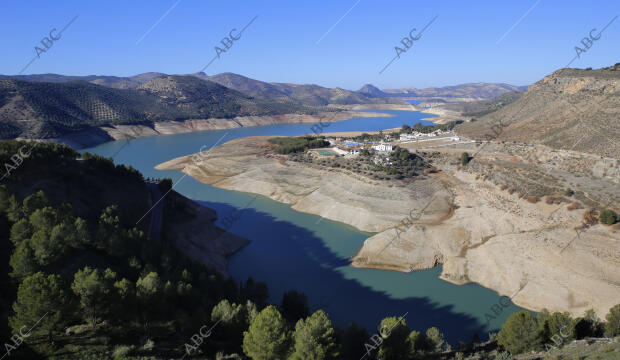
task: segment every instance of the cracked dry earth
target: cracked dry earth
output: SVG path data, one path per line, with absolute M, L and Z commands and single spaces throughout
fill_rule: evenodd
M 377 181 L 349 172 L 289 161 L 285 157 L 267 154 L 264 144 L 267 136 L 233 140 L 212 150 L 207 157 L 187 156 L 158 165 L 158 169 L 179 169 L 204 183 L 226 189 L 256 193 L 291 205 L 294 210 L 310 213 L 352 225 L 361 230 L 376 233 L 367 239 L 352 261 L 352 266 L 384 269 L 408 272 L 443 265 L 442 279 L 458 284 L 474 282 L 510 297 L 520 306 L 534 310 L 566 311 L 581 316 L 587 309 L 593 309 L 601 316 L 605 316 L 610 307 L 620 302 L 620 229 L 598 224 L 578 232 L 574 229 L 580 224 L 585 209 L 569 211 L 566 204 L 530 203 L 515 193 L 511 194 L 473 173 L 462 171 L 449 162 L 435 165 L 442 171 L 407 183 L 396 181 Z

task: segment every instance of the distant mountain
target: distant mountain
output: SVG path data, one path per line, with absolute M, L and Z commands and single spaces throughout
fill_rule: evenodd
M 370 97 L 384 97 L 391 96 L 391 95 L 384 92 L 378 88 L 371 84 L 366 84 L 362 86 L 362 88 L 357 92 L 359 92 L 366 95 Z
M 344 105 L 377 103 L 375 104 L 396 103 L 400 102 L 396 100 L 386 99 L 377 99 L 366 94 L 354 91 L 337 88 L 327 88 L 316 85 L 301 85 L 286 83 L 269 83 L 256 80 L 232 73 L 225 73 L 209 76 L 200 73 L 194 75 L 196 76 L 210 80 L 222 85 L 254 97 L 261 97 L 274 100 L 282 100 L 286 99 L 303 104 L 314 106 L 326 106 L 332 104 Z
M 35 82 L 49 82 L 60 83 L 74 81 L 83 81 L 98 85 L 122 89 L 134 88 L 145 82 L 164 75 L 163 73 L 150 72 L 128 77 L 106 76 L 99 75 L 77 76 L 70 76 L 54 74 L 15 75 L 14 76 L 0 75 L 0 79 L 10 79 Z
M 485 134 L 493 135 L 492 126 L 500 122 L 504 126 L 496 139 L 532 143 L 539 143 L 558 148 L 587 152 L 609 157 L 620 158 L 620 124 L 619 116 L 620 102 L 620 62 L 614 66 L 595 70 L 563 69 L 557 71 L 532 85 L 519 99 L 500 109 L 482 117 L 477 122 L 461 124 L 457 129 L 460 133 L 479 139 L 485 139 Z
M 483 100 L 492 99 L 508 92 L 518 92 L 527 90 L 527 86 L 516 86 L 502 83 L 498 84 L 488 83 L 469 83 L 452 86 L 449 86 L 437 88 L 436 87 L 421 89 L 412 88 L 392 89 L 384 89 L 383 92 L 389 94 L 386 96 L 407 97 L 431 97 L 454 98 L 468 98 L 474 100 Z
M 254 98 L 210 81 L 190 76 L 170 76 L 166 75 L 145 82 L 133 89 L 119 89 L 97 85 L 85 81 L 57 82 L 29 82 L 17 80 L 0 79 L 0 138 L 5 139 L 18 137 L 39 138 L 54 138 L 90 127 L 111 124 L 151 124 L 158 121 L 215 118 L 233 118 L 238 116 L 269 115 L 296 113 L 314 113 L 315 109 L 296 104 Z
M 260 98 L 285 102 L 289 102 L 312 106 L 326 106 L 332 104 L 340 105 L 361 104 L 370 104 L 401 103 L 397 100 L 375 98 L 363 93 L 337 88 L 332 89 L 314 85 L 303 85 L 280 83 L 270 83 L 257 80 L 233 73 L 223 73 L 211 76 L 201 72 L 187 75 L 204 80 L 208 80 L 255 98 Z M 74 81 L 83 81 L 104 86 L 121 89 L 129 89 L 136 88 L 149 81 L 167 74 L 150 72 L 129 77 L 103 76 L 96 75 L 82 76 L 69 76 L 53 74 L 21 75 L 9 76 L 0 74 L 0 78 L 37 82 L 53 82 L 58 83 Z
M 210 76 L 208 76 L 203 73 L 194 74 L 194 76 L 204 79 L 212 81 L 221 85 L 238 91 L 250 96 L 267 98 L 268 99 L 273 99 L 284 100 L 289 98 L 286 94 L 273 85 L 269 83 L 252 79 L 244 76 L 228 72 Z

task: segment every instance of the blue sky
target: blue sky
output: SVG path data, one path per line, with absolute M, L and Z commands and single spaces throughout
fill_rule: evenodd
M 595 28 L 599 31 L 620 13 L 620 1 L 561 1 L 557 0 L 479 1 L 325 0 L 251 1 L 155 0 L 57 1 L 3 0 L 0 4 L 0 31 L 3 39 L 0 74 L 17 74 L 36 55 L 35 48 L 53 27 L 59 30 L 73 18 L 79 16 L 54 44 L 28 67 L 24 73 L 55 73 L 75 75 L 93 74 L 127 76 L 150 71 L 178 74 L 200 71 L 215 55 L 215 47 L 234 28 L 239 29 L 258 16 L 237 41 L 204 71 L 208 74 L 232 72 L 265 81 L 301 83 L 357 89 L 367 82 L 383 88 L 443 86 L 469 82 L 503 82 L 519 85 L 530 84 L 563 67 L 576 55 L 575 46 Z M 570 66 L 579 68 L 608 66 L 620 61 L 620 19 L 616 19 L 596 42 Z M 437 15 L 436 19 L 410 49 L 400 55 L 382 74 L 378 73 L 396 54 L 395 48 L 412 28 L 420 29 Z M 168 12 L 157 25 L 152 26 Z

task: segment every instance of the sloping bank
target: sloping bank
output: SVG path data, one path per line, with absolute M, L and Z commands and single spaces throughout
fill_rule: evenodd
M 92 147 L 109 141 L 129 139 L 149 136 L 174 134 L 208 130 L 231 129 L 244 127 L 259 126 L 293 123 L 305 123 L 334 122 L 346 120 L 357 117 L 392 117 L 392 114 L 350 111 L 334 111 L 330 112 L 321 112 L 315 115 L 299 114 L 288 114 L 264 116 L 245 116 L 228 119 L 219 118 L 201 119 L 193 119 L 182 121 L 170 121 L 156 122 L 151 125 L 117 125 L 94 127 L 56 139 L 47 139 L 66 144 L 76 149 Z
M 178 169 L 204 183 L 224 189 L 256 193 L 284 203 L 291 204 L 293 209 L 349 224 L 361 230 L 377 233 L 366 241 L 352 262 L 352 266 L 386 269 L 408 272 L 443 265 L 442 279 L 458 284 L 474 282 L 510 297 L 517 305 L 534 310 L 568 311 L 574 315 L 583 315 L 584 311 L 592 308 L 603 317 L 612 306 L 620 302 L 618 288 L 620 281 L 620 236 L 606 228 L 595 226 L 574 239 L 570 249 L 560 252 L 561 246 L 574 237 L 573 224 L 578 223 L 581 212 L 557 211 L 566 221 L 559 224 L 549 216 L 549 209 L 540 204 L 533 204 L 495 188 L 472 175 L 446 167 L 439 173 L 420 177 L 412 182 L 394 181 L 377 181 L 340 169 L 327 168 L 287 160 L 284 156 L 274 155 L 267 151 L 266 137 L 251 137 L 231 141 L 204 153 L 177 158 L 159 165 L 157 169 Z

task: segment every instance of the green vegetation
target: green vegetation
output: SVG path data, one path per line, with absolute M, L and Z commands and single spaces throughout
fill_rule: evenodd
M 609 310 L 611 311 L 607 314 L 606 319 L 605 330 L 608 336 L 616 336 L 620 335 L 620 303 Z
M 541 330 L 535 316 L 528 311 L 524 310 L 510 315 L 498 335 L 498 344 L 513 354 L 516 354 L 531 350 L 536 350 L 540 348 L 542 340 L 541 335 Z
M 424 125 L 418 123 L 413 126 L 409 128 L 409 130 L 404 131 L 401 129 L 400 133 L 409 133 L 416 132 L 428 134 L 434 132 L 438 130 L 443 131 L 449 131 L 455 128 L 455 126 L 460 124 L 464 122 L 463 120 L 455 120 L 444 124 Z
M 255 360 L 285 360 L 290 344 L 290 333 L 287 324 L 277 309 L 271 305 L 260 312 L 250 325 L 248 331 L 244 332 L 243 345 L 243 350 L 246 355 Z
M 319 137 L 306 136 L 304 137 L 284 137 L 272 138 L 268 140 L 269 143 L 277 145 L 274 150 L 276 152 L 280 154 L 286 154 L 304 152 L 314 148 L 321 148 L 329 146 L 330 144 L 323 136 Z
M 606 209 L 601 211 L 599 215 L 599 219 L 602 224 L 611 225 L 617 222 L 620 218 L 618 214 L 614 211 L 609 209 Z
M 467 152 L 463 152 L 462 154 L 461 152 L 460 161 L 462 166 L 466 166 L 469 162 L 470 161 L 470 157 L 468 153 Z
M 326 313 L 322 310 L 319 310 L 306 319 L 300 319 L 295 326 L 293 353 L 290 358 L 292 360 L 335 360 L 339 358 L 339 347 L 337 343 L 335 330 Z
M 300 154 L 291 154 L 289 159 L 293 161 L 316 164 L 329 167 L 346 169 L 375 179 L 396 180 L 411 178 L 417 176 L 430 166 L 423 157 L 416 154 L 411 153 L 406 149 L 396 147 L 387 157 L 375 156 L 375 151 L 366 149 L 360 150 L 360 155 L 352 158 L 345 158 L 340 156 L 325 158 L 326 157 L 318 158 L 312 155 Z
M 571 317 L 569 313 L 553 313 L 543 310 L 535 316 L 528 311 L 524 310 L 517 313 L 511 314 L 503 326 L 498 336 L 498 345 L 514 355 L 531 351 L 548 351 L 561 348 L 576 339 L 581 339 L 593 337 L 599 337 L 603 335 L 603 324 L 592 310 L 587 311 L 584 316 L 576 319 Z M 604 325 L 607 337 L 620 335 L 620 305 L 616 305 L 610 311 L 606 318 L 607 322 Z

